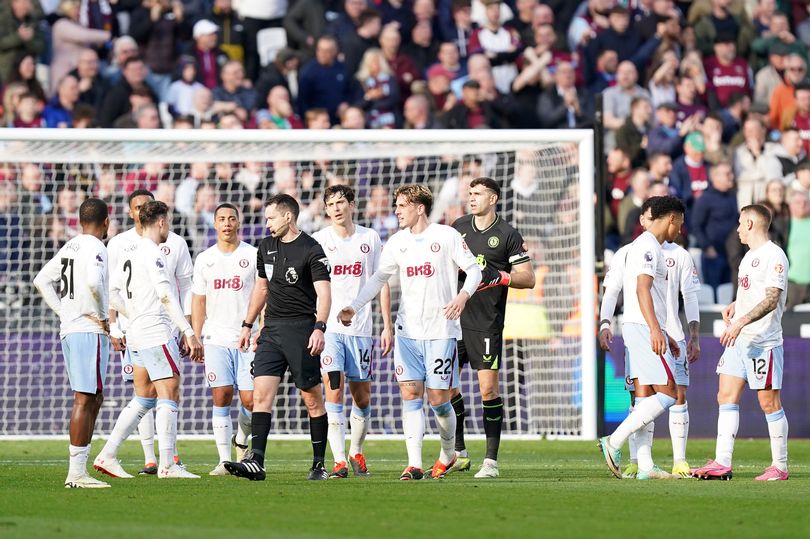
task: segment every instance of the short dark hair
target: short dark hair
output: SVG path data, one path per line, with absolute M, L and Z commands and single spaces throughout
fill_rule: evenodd
M 124 60 L 121 66 L 121 69 L 124 70 L 131 64 L 134 63 L 139 62 L 143 63 L 144 61 L 142 57 L 138 55 L 134 55 Z
M 169 209 L 167 205 L 160 201 L 152 200 L 141 207 L 139 214 L 141 225 L 145 227 L 155 224 L 161 217 L 167 217 Z
M 806 160 L 799 163 L 796 168 L 795 173 L 798 174 L 798 172 L 802 171 L 806 171 L 810 170 L 810 160 Z
M 347 185 L 338 184 L 327 187 L 324 191 L 323 196 L 323 202 L 327 203 L 332 196 L 340 194 L 350 203 L 355 201 L 355 193 L 354 189 Z
M 799 91 L 810 91 L 810 81 L 804 80 L 794 85 L 794 94 Z
M 234 205 L 226 202 L 227 203 L 222 203 L 217 206 L 214 213 L 215 218 L 220 209 L 231 209 L 235 211 L 236 213 L 237 218 L 238 218 L 240 213 L 238 208 Z
M 358 22 L 357 27 L 362 26 L 370 21 L 374 19 L 382 19 L 381 13 L 375 9 L 370 7 L 363 10 L 358 17 Z
M 131 206 L 133 199 L 134 199 L 140 196 L 148 196 L 153 200 L 155 199 L 154 195 L 151 191 L 144 189 L 136 189 L 129 195 L 128 200 L 128 205 Z
M 489 190 L 493 191 L 499 200 L 501 196 L 501 191 L 500 187 L 497 182 L 493 179 L 489 177 L 482 176 L 474 179 L 470 183 L 470 187 L 474 187 L 480 185 Z
M 740 214 L 751 212 L 756 214 L 761 217 L 766 225 L 765 229 L 767 230 L 769 228 L 772 221 L 772 214 L 770 210 L 765 205 L 761 204 L 752 204 L 744 207 L 740 210 Z
M 685 206 L 681 200 L 673 196 L 666 196 L 652 197 L 648 199 L 652 219 L 656 220 L 667 215 L 672 213 L 685 214 Z
M 81 225 L 101 225 L 109 215 L 108 205 L 102 200 L 97 198 L 88 198 L 80 205 L 79 212 L 79 220 Z
M 291 196 L 287 194 L 277 194 L 268 199 L 266 203 L 266 207 L 268 206 L 275 205 L 284 210 L 292 213 L 295 221 L 297 221 L 300 210 L 299 203 Z

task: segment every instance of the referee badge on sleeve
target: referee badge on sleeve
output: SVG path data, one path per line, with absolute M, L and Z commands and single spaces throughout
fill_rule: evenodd
M 274 265 L 272 264 L 264 264 L 265 273 L 268 279 L 272 278 L 274 269 Z

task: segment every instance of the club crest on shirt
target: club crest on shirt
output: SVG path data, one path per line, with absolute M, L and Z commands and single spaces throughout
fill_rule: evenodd
M 242 268 L 247 268 L 249 265 L 249 261 L 246 259 L 241 259 L 239 263 L 239 266 Z
M 333 361 L 332 357 L 328 356 L 322 356 L 321 358 L 321 362 L 322 366 L 327 366 L 331 365 Z
M 784 270 L 784 266 L 781 264 L 776 264 L 776 266 L 774 268 L 776 272 L 777 273 L 781 274 Z
M 216 381 L 217 377 L 215 373 L 214 372 L 210 372 L 207 374 L 207 378 L 209 382 L 213 382 Z
M 166 245 L 161 245 L 160 248 L 162 252 L 165 256 L 169 256 L 171 252 L 170 248 Z
M 431 244 L 431 251 L 435 253 L 440 251 L 441 246 L 440 245 L 438 242 L 435 242 Z
M 496 236 L 491 236 L 490 238 L 489 236 L 487 243 L 490 248 L 496 248 L 499 244 L 499 238 Z
M 288 267 L 286 271 L 285 276 L 286 281 L 290 284 L 295 284 L 298 280 L 298 275 L 294 267 Z
M 675 260 L 672 258 L 668 258 L 667 257 L 666 262 L 667 267 L 671 267 L 670 268 L 675 266 Z
M 364 243 L 363 243 L 360 247 L 361 252 L 364 253 L 364 254 L 369 252 L 370 251 L 370 247 L 368 244 Z

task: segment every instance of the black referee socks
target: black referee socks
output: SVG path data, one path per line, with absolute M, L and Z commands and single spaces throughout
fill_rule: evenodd
M 499 448 L 503 419 L 503 401 L 501 396 L 491 400 L 483 401 L 484 428 L 486 439 L 486 458 L 496 460 Z
M 255 460 L 260 466 L 264 467 L 264 463 L 267 440 L 271 427 L 272 414 L 269 412 L 254 412 L 252 414 L 251 424 L 252 434 L 251 441 L 252 439 L 251 447 Z
M 452 398 L 450 402 L 454 410 L 456 417 L 455 442 L 455 451 L 460 452 L 466 449 L 464 437 L 464 429 L 465 407 L 463 397 L 460 392 L 456 397 Z
M 317 417 L 311 417 L 309 422 L 310 428 L 311 441 L 313 449 L 313 464 L 324 462 L 327 442 L 328 426 L 327 414 Z

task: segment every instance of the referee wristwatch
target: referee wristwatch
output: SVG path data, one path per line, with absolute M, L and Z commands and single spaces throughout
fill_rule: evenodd
M 321 321 L 317 321 L 314 325 L 314 330 L 319 330 L 323 332 L 325 332 L 327 327 L 325 322 Z

